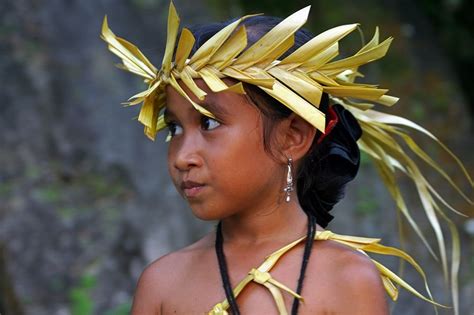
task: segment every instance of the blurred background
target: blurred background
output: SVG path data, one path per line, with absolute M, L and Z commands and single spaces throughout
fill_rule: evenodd
M 202 222 L 194 218 L 171 184 L 166 169 L 166 146 L 163 135 L 153 143 L 144 136 L 142 126 L 135 120 L 139 107 L 124 108 L 119 104 L 143 88 L 141 80 L 113 67 L 119 60 L 108 52 L 98 33 L 105 13 L 115 33 L 133 42 L 159 67 L 164 47 L 169 0 L 0 0 L 0 314 L 115 315 L 128 314 L 137 279 L 147 264 L 164 254 L 193 242 L 213 228 L 215 222 Z M 309 1 L 259 0 L 175 0 L 183 25 L 204 23 L 260 12 L 284 17 L 311 3 L 312 8 L 307 28 L 316 33 L 341 24 L 360 22 L 368 40 L 378 24 L 381 29 L 381 38 L 396 37 L 386 58 L 362 70 L 368 82 L 379 82 L 401 98 L 400 104 L 386 111 L 403 115 L 429 128 L 462 159 L 470 173 L 473 168 L 473 129 L 474 91 L 471 85 L 474 66 L 474 25 L 470 15 L 474 8 L 474 2 L 466 0 L 363 0 L 353 1 L 331 0 Z M 328 227 L 337 233 L 381 237 L 386 245 L 399 246 L 394 205 L 369 162 L 364 156 L 360 174 L 348 188 L 346 198 L 332 211 L 336 218 Z M 474 314 L 474 211 L 444 180 L 426 168 L 430 179 L 448 200 L 468 217 L 451 215 L 459 230 L 462 242 L 462 263 L 460 273 L 461 314 Z M 411 228 L 406 227 L 407 249 L 426 269 L 436 300 L 450 304 L 449 292 L 444 283 L 440 266 L 428 253 Z M 453 160 L 437 145 L 425 137 L 417 137 L 427 152 L 441 164 L 472 199 L 472 191 Z M 433 314 L 433 308 L 428 304 L 402 291 L 392 314 Z M 411 184 L 400 177 L 408 204 L 434 247 L 435 239 Z M 419 277 L 411 268 L 407 268 L 404 277 L 417 288 L 423 290 Z M 355 35 L 344 42 L 349 52 L 361 47 L 359 37 Z M 380 259 L 394 270 L 398 269 L 398 261 Z

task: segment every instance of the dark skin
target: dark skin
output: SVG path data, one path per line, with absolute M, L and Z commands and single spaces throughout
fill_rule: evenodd
M 222 220 L 224 245 L 231 282 L 234 286 L 254 267 L 259 266 L 267 255 L 306 234 L 307 219 L 293 191 L 290 203 L 285 202 L 283 188 L 285 184 L 287 158 L 292 157 L 296 167 L 308 151 L 315 135 L 315 129 L 295 114 L 277 124 L 272 133 L 271 154 L 264 149 L 261 112 L 244 96 L 230 92 L 212 93 L 202 80 L 195 80 L 199 87 L 208 93 L 205 101 L 193 100 L 207 108 L 216 115 L 216 120 L 209 119 L 193 109 L 192 105 L 171 87 L 167 86 L 167 121 L 173 135 L 168 152 L 168 166 L 171 177 L 179 192 L 188 202 L 194 214 L 204 220 Z M 133 303 L 132 314 L 201 314 L 209 312 L 215 304 L 225 299 L 214 248 L 215 236 L 214 230 L 193 245 L 158 259 L 147 267 L 140 278 Z M 315 241 L 307 270 L 302 295 L 306 301 L 300 305 L 299 314 L 388 314 L 385 292 L 377 269 L 367 257 L 333 241 Z M 237 299 L 242 314 L 278 314 L 273 298 L 267 288 L 251 282 Z M 283 256 L 271 272 L 273 278 L 295 290 L 300 270 L 304 242 Z M 289 294 L 283 293 L 287 309 L 291 309 L 293 299 Z

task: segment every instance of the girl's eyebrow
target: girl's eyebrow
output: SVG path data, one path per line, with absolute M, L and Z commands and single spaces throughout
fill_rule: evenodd
M 224 117 L 229 115 L 229 113 L 226 109 L 225 106 L 219 105 L 215 100 L 215 99 L 208 97 L 200 105 L 211 112 L 213 114 L 219 117 Z M 170 107 L 165 107 L 163 114 L 165 121 L 169 120 L 171 118 L 176 118 L 177 116 L 173 111 L 168 108 Z M 190 107 L 190 111 L 194 113 L 196 110 L 192 107 Z
M 207 97 L 204 101 L 202 105 L 205 108 L 218 117 L 227 116 L 229 115 L 229 113 L 226 109 L 225 106 L 218 104 L 215 99 L 211 97 Z
M 163 114 L 164 120 L 167 121 L 171 118 L 169 117 L 175 117 L 175 114 L 167 107 L 165 107 Z

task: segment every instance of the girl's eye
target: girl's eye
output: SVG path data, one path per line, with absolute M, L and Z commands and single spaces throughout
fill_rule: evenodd
M 176 135 L 179 135 L 183 133 L 183 131 L 182 127 L 177 124 L 173 122 L 169 122 L 168 124 L 167 122 L 167 127 L 169 131 L 169 136 L 167 137 L 172 137 Z
M 201 128 L 204 130 L 212 130 L 220 126 L 221 124 L 216 120 L 206 116 L 202 116 L 201 119 Z

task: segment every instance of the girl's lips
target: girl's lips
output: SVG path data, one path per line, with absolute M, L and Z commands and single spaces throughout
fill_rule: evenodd
M 185 181 L 181 183 L 181 188 L 184 193 L 185 196 L 189 198 L 192 197 L 196 197 L 202 190 L 205 186 L 206 185 L 197 182 L 189 181 Z
M 204 186 L 205 185 L 200 185 L 202 186 L 197 186 L 189 188 L 186 188 L 183 190 L 186 197 L 190 198 L 191 197 L 195 197 L 203 190 Z

